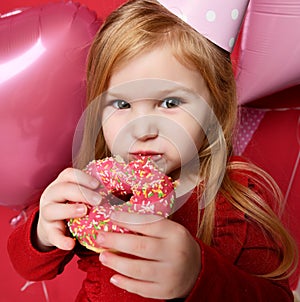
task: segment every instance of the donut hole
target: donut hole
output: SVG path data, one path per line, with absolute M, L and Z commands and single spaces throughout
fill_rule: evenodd
M 113 206 L 116 206 L 121 205 L 129 201 L 130 199 L 133 195 L 132 193 L 116 192 L 112 192 L 107 195 L 107 199 L 109 203 Z

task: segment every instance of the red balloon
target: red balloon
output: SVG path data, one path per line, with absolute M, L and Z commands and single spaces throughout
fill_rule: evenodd
M 85 66 L 87 54 L 90 44 L 100 24 L 95 13 L 80 5 L 69 2 L 67 3 L 56 3 L 25 9 L 20 13 L 10 16 L 1 16 L 0 21 L 0 134 L 1 141 L 0 154 L 0 204 L 16 209 L 20 209 L 29 205 L 31 196 L 37 191 L 45 187 L 51 180 L 55 178 L 58 172 L 71 163 L 72 157 L 72 141 L 74 130 L 83 110 L 85 99 Z

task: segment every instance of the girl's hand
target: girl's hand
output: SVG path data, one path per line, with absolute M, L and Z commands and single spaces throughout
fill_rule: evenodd
M 130 292 L 149 298 L 164 299 L 178 298 L 187 296 L 193 287 L 201 269 L 201 254 L 200 247 L 187 230 L 179 224 L 167 219 L 157 218 L 157 216 L 140 215 L 123 213 L 116 213 L 114 217 L 118 219 L 115 223 L 139 234 L 124 234 L 108 232 L 102 232 L 98 234 L 97 239 L 99 246 L 116 250 L 120 252 L 139 257 L 139 259 L 133 258 L 129 258 L 121 254 L 107 251 L 100 253 L 100 260 L 102 264 L 120 273 L 113 276 L 110 281 L 115 285 Z M 155 221 L 148 223 L 137 223 L 137 219 L 142 217 L 155 218 Z M 134 221 L 131 223 L 120 223 L 119 221 Z
M 85 215 L 87 211 L 86 204 L 97 205 L 101 202 L 101 195 L 93 191 L 99 186 L 99 182 L 94 178 L 78 169 L 68 168 L 61 172 L 57 179 L 48 186 L 43 193 L 40 200 L 40 208 L 36 234 L 34 239 L 34 243 L 39 250 L 46 251 L 54 247 L 64 250 L 71 250 L 75 245 L 75 241 L 67 235 L 65 220 L 70 218 L 81 217 Z M 67 203 L 68 200 L 74 203 Z

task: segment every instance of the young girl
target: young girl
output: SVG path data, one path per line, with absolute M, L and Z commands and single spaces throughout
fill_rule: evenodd
M 17 228 L 9 238 L 8 250 L 15 268 L 27 280 L 43 280 L 53 278 L 62 272 L 65 266 L 75 254 L 80 257 L 79 268 L 88 273 L 76 301 L 144 301 L 153 299 L 164 300 L 175 299 L 187 301 L 294 301 L 287 279 L 295 262 L 296 249 L 292 239 L 278 218 L 281 197 L 277 187 L 266 173 L 240 158 L 232 157 L 232 138 L 234 131 L 237 108 L 234 79 L 229 53 L 215 45 L 154 0 L 133 0 L 124 5 L 110 15 L 98 33 L 90 50 L 87 75 L 88 107 L 82 143 L 76 161 L 75 167 L 64 170 L 45 190 L 41 196 L 39 206 L 25 224 Z M 96 190 L 100 183 L 80 170 L 92 159 L 98 159 L 117 154 L 129 161 L 142 155 L 151 157 L 162 170 L 180 183 L 177 194 L 178 210 L 168 219 L 155 219 L 151 222 L 137 223 L 138 218 L 135 214 L 115 213 L 111 216 L 117 224 L 135 232 L 130 234 L 99 232 L 97 236 L 97 245 L 110 249 L 99 255 L 86 249 L 73 240 L 67 231 L 65 219 L 85 216 L 88 204 L 97 205 L 102 201 Z M 111 249 L 120 251 L 114 254 Z

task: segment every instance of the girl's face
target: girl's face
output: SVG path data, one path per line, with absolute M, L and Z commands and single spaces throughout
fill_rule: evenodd
M 108 90 L 103 96 L 102 129 L 108 147 L 112 154 L 122 156 L 125 160 L 129 161 L 144 155 L 150 156 L 165 173 L 175 178 L 179 176 L 180 168 L 188 163 L 197 156 L 198 151 L 202 144 L 207 123 L 207 118 L 209 111 L 209 91 L 200 73 L 194 70 L 189 69 L 178 62 L 172 54 L 169 46 L 163 46 L 137 56 L 124 64 L 112 74 Z

